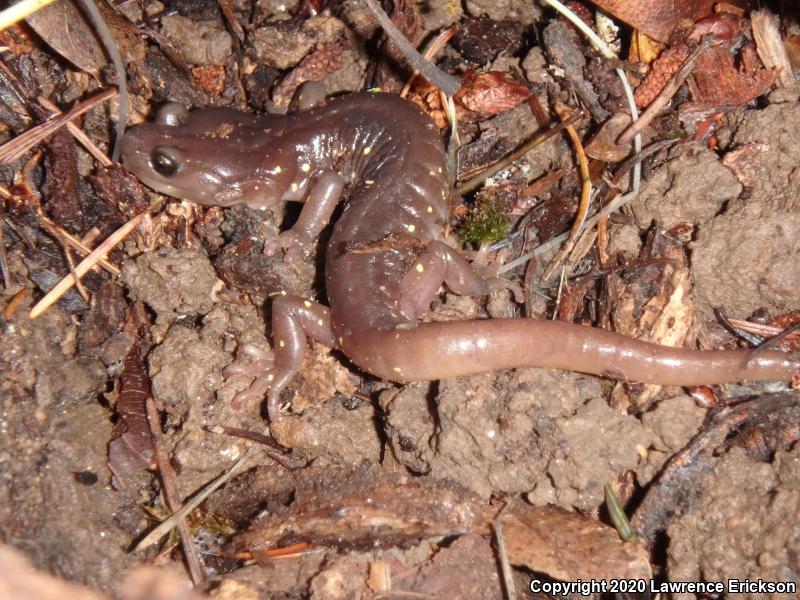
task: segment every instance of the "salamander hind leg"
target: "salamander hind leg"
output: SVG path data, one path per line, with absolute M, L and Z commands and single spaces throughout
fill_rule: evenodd
M 239 359 L 224 369 L 224 376 L 246 375 L 254 378 L 250 386 L 235 397 L 232 404 L 235 410 L 252 401 L 261 401 L 268 389 L 267 406 L 270 421 L 277 421 L 280 417 L 280 394 L 300 368 L 307 346 L 307 337 L 331 347 L 335 347 L 335 340 L 331 329 L 329 308 L 298 296 L 278 296 L 272 305 L 273 353 L 268 353 L 248 345 L 241 347 Z M 244 356 L 250 357 L 250 362 L 240 360 Z

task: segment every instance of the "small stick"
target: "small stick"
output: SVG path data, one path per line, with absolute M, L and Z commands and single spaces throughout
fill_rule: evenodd
M 113 163 L 77 125 L 71 121 L 67 121 L 66 126 L 69 131 L 98 162 L 105 167 L 111 166 Z M 39 104 L 57 115 L 63 114 L 61 110 L 47 98 L 40 96 L 38 99 Z
M 528 142 L 508 156 L 494 164 L 481 174 L 474 177 L 463 184 L 454 191 L 452 195 L 462 195 L 475 189 L 487 179 L 505 168 L 510 164 L 524 155 L 534 147 L 540 144 L 578 120 L 582 115 L 576 114 L 536 136 Z
M 171 464 L 170 459 L 165 447 L 163 433 L 161 428 L 160 419 L 152 394 L 147 394 L 145 401 L 147 417 L 153 441 L 154 452 L 167 503 L 173 514 L 181 508 L 181 502 L 177 487 L 177 476 Z M 196 587 L 202 582 L 204 577 L 202 565 L 197 549 L 192 541 L 190 526 L 183 517 L 177 521 L 177 526 L 192 580 Z
M 584 230 L 595 225 L 598 221 L 627 204 L 638 196 L 638 190 L 633 190 L 626 194 L 618 196 L 607 204 L 584 222 L 580 230 Z M 552 238 L 533 250 L 507 263 L 498 269 L 498 275 L 513 269 L 535 256 L 539 255 L 549 250 L 554 246 L 569 238 L 569 231 Z
M 449 41 L 455 34 L 457 30 L 456 26 L 452 26 L 438 34 L 428 46 L 422 56 L 431 62 L 436 55 Z M 415 69 L 404 86 L 399 95 L 404 98 L 407 96 L 411 86 L 419 74 L 419 70 Z
M 233 477 L 242 467 L 253 452 L 256 446 L 251 446 L 242 455 L 228 470 L 219 476 L 184 504 L 180 509 L 176 511 L 169 517 L 163 521 L 146 536 L 134 547 L 134 552 L 145 549 L 157 542 L 160 538 L 171 530 L 176 525 L 178 521 L 190 513 L 215 491 Z
M 640 134 L 661 112 L 693 70 L 701 54 L 713 44 L 711 36 L 706 36 L 698 47 L 689 55 L 680 68 L 646 109 L 639 119 L 631 123 L 616 141 L 620 145 L 624 145 L 630 142 L 634 136 Z
M 798 322 L 770 338 L 765 340 L 762 342 L 752 350 L 744 364 L 745 367 L 751 363 L 758 354 L 774 346 L 792 333 L 796 331 L 800 330 L 800 322 Z
M 375 0 L 363 0 L 387 35 L 398 47 L 414 69 L 420 73 L 431 83 L 440 89 L 449 96 L 453 96 L 457 92 L 461 85 L 458 79 L 446 73 L 422 57 L 405 36 L 395 25 Z
M 24 0 L 7 8 L 0 13 L 0 31 L 4 30 L 10 26 L 25 18 L 55 1 L 56 0 Z
M 40 215 L 40 222 L 55 235 L 63 237 L 65 242 L 84 256 L 90 254 L 92 250 L 82 241 L 74 237 L 67 231 L 57 225 L 44 215 Z M 101 257 L 98 264 L 109 273 L 116 276 L 120 274 L 120 269 L 106 259 Z
M 551 277 L 557 267 L 567 256 L 575 245 L 588 212 L 591 196 L 591 180 L 585 151 L 579 136 L 573 126 L 569 125 L 565 129 L 576 151 L 582 185 L 582 190 L 578 210 L 566 243 L 542 275 L 542 280 L 546 281 Z M 562 281 L 566 272 L 562 270 Z M 560 298 L 561 285 L 558 290 Z
M 11 281 L 8 267 L 5 240 L 5 229 L 1 220 L 0 223 L 0 273 L 2 273 L 4 287 L 7 291 L 11 286 Z
M 75 277 L 75 264 L 68 244 L 64 240 L 63 238 L 58 238 L 66 259 L 66 261 L 72 275 L 75 279 L 75 287 L 83 299 L 88 305 L 90 301 L 90 295 L 84 287 L 79 278 Z
M 113 233 L 87 256 L 75 269 L 74 277 L 72 272 L 65 277 L 40 300 L 32 309 L 30 315 L 32 319 L 38 317 L 63 295 L 75 283 L 76 279 L 84 276 L 93 266 L 99 262 L 100 258 L 104 257 L 137 226 L 149 212 L 160 206 L 164 201 L 162 199 L 153 203 Z
M 515 600 L 517 597 L 513 574 L 508 556 L 507 550 L 502 531 L 501 519 L 510 505 L 506 504 L 500 511 L 495 518 L 493 522 L 493 530 L 496 543 L 498 556 L 505 594 L 505 597 L 509 600 Z
M 94 96 L 80 103 L 71 110 L 36 126 L 0 146 L 0 165 L 9 164 L 19 159 L 31 148 L 62 127 L 68 122 L 83 114 L 100 103 L 116 95 L 118 90 L 112 88 L 108 88 Z
M 115 162 L 119 160 L 121 149 L 121 144 L 127 123 L 128 101 L 128 93 L 125 68 L 116 42 L 100 12 L 94 0 L 80 0 L 86 11 L 89 15 L 95 27 L 97 33 L 101 39 L 115 69 L 119 93 L 118 112 L 118 117 L 115 130 L 115 137 L 111 159 Z

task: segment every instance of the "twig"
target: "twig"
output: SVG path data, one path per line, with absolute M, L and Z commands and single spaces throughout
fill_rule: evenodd
M 582 115 L 576 114 L 536 136 L 526 143 L 521 147 L 503 159 L 495 163 L 482 173 L 474 177 L 463 184 L 454 191 L 453 195 L 462 195 L 471 191 L 478 187 L 488 178 L 499 172 L 518 159 L 523 156 L 534 147 L 540 144 L 578 120 Z
M 7 8 L 0 13 L 0 31 L 5 29 L 55 1 L 56 0 L 24 0 Z
M 59 299 L 76 281 L 75 277 L 82 278 L 100 259 L 104 257 L 137 226 L 149 212 L 157 208 L 164 202 L 162 198 L 149 206 L 113 233 L 87 256 L 75 269 L 75 276 L 71 273 L 66 276 L 39 301 L 31 310 L 30 318 L 35 318 L 41 315 L 48 307 Z
M 8 266 L 5 239 L 5 228 L 2 221 L 0 221 L 0 272 L 2 275 L 4 287 L 7 291 L 11 286 L 11 281 Z
M 505 595 L 508 600 L 515 600 L 517 597 L 513 574 L 502 532 L 501 520 L 509 505 L 507 503 L 499 512 L 493 521 L 493 530 L 498 552 L 498 561 L 500 565 L 503 580 Z
M 206 428 L 212 433 L 225 435 L 247 439 L 262 445 L 265 453 L 271 458 L 287 469 L 294 470 L 307 466 L 311 462 L 307 459 L 296 455 L 292 449 L 282 446 L 271 437 L 265 434 L 240 428 L 221 425 L 217 425 Z
M 438 53 L 449 41 L 453 37 L 457 31 L 457 27 L 453 26 L 444 30 L 437 35 L 426 48 L 423 54 L 423 58 L 431 62 Z M 411 86 L 419 74 L 418 70 L 415 69 L 404 86 L 399 95 L 404 98 L 407 96 Z
M 85 243 L 71 235 L 70 233 L 57 225 L 44 215 L 39 215 L 40 223 L 54 235 L 63 237 L 65 242 L 84 256 L 86 256 L 92 252 L 91 248 L 87 247 Z M 97 263 L 109 273 L 116 276 L 120 274 L 120 269 L 106 259 L 102 257 Z
M 161 427 L 159 414 L 152 395 L 147 393 L 145 403 L 148 421 L 153 441 L 154 452 L 167 503 L 173 514 L 181 508 L 181 501 L 177 486 L 177 476 L 171 464 L 164 442 L 164 437 Z M 181 540 L 186 560 L 193 583 L 196 587 L 203 581 L 204 575 L 201 560 L 192 539 L 190 527 L 184 518 L 180 518 L 177 522 L 177 527 Z
M 256 446 L 251 446 L 242 455 L 233 466 L 210 483 L 202 490 L 179 509 L 161 523 L 146 536 L 134 547 L 134 551 L 142 550 L 147 548 L 157 542 L 160 538 L 171 530 L 176 525 L 178 521 L 190 513 L 198 506 L 209 496 L 233 477 L 239 471 L 246 460 L 253 452 Z
M 115 130 L 115 137 L 111 159 L 116 162 L 120 159 L 121 143 L 127 123 L 128 95 L 126 73 L 117 44 L 106 23 L 93 0 L 80 0 L 88 13 L 102 42 L 106 49 L 116 72 L 117 84 L 119 90 L 118 117 Z
M 571 125 L 566 127 L 566 131 L 576 151 L 582 185 L 582 190 L 577 213 L 569 234 L 567 241 L 542 275 L 542 280 L 547 281 L 558 267 L 571 251 L 577 240 L 589 209 L 592 188 L 590 175 L 584 147 L 575 129 Z M 562 270 L 562 282 L 565 277 L 566 272 Z
M 9 164 L 19 159 L 31 148 L 36 145 L 70 121 L 78 117 L 102 102 L 116 95 L 118 90 L 109 88 L 80 103 L 70 111 L 38 125 L 0 146 L 0 165 Z
M 80 279 L 75 276 L 75 266 L 69 246 L 63 238 L 58 238 L 63 251 L 68 266 L 72 275 L 75 279 L 75 287 L 83 299 L 88 305 L 90 301 L 90 295 L 84 287 Z
M 375 0 L 363 0 L 366 4 L 390 39 L 396 44 L 413 68 L 423 75 L 428 81 L 440 89 L 449 96 L 453 96 L 457 92 L 461 85 L 458 79 L 446 73 L 422 57 L 405 36 L 395 25 Z
M 785 329 L 776 335 L 762 342 L 752 350 L 744 364 L 746 368 L 754 359 L 760 353 L 774 346 L 794 332 L 800 330 L 800 322 L 798 322 Z
M 92 141 L 74 122 L 69 121 L 65 124 L 69 131 L 98 162 L 105 167 L 111 166 L 113 163 Z M 39 104 L 57 115 L 63 114 L 61 110 L 47 98 L 40 96 L 38 99 Z
M 714 313 L 724 328 L 734 335 L 737 336 L 755 347 L 761 344 L 766 336 L 761 336 L 757 333 L 750 331 L 741 326 L 745 322 L 735 323 L 734 320 L 729 319 L 724 308 L 720 306 L 714 308 Z
M 606 60 L 617 62 L 618 58 L 611 48 L 574 13 L 557 0 L 542 0 L 560 13 L 585 35 Z M 632 120 L 635 124 L 639 116 L 633 93 L 624 70 L 619 67 L 613 67 L 622 83 Z M 631 191 L 638 193 L 641 176 L 641 164 L 637 163 L 634 169 L 632 186 Z M 638 154 L 642 149 L 641 135 L 637 133 L 634 139 L 634 151 Z
M 707 35 L 694 51 L 689 55 L 680 68 L 649 105 L 639 119 L 631 123 L 619 137 L 617 141 L 618 145 L 624 145 L 630 142 L 633 137 L 640 134 L 644 129 L 648 125 L 659 115 L 693 70 L 701 54 L 712 45 L 712 38 Z
M 606 217 L 613 212 L 630 202 L 638 196 L 638 190 L 633 190 L 626 194 L 618 196 L 607 204 L 584 222 L 581 231 L 593 226 L 601 219 Z M 498 274 L 502 274 L 523 264 L 532 257 L 539 255 L 549 250 L 554 246 L 569 238 L 569 232 L 566 232 L 553 238 L 542 244 L 530 252 L 526 253 L 515 259 L 505 264 L 498 269 Z
M 738 331 L 744 333 L 748 332 L 754 335 L 755 340 L 754 345 L 760 344 L 764 338 L 773 336 L 781 333 L 782 329 L 774 326 L 731 318 L 728 323 Z M 800 339 L 800 336 L 790 334 L 791 339 Z

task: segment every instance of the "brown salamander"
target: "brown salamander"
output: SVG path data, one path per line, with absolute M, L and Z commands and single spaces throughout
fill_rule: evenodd
M 154 123 L 133 128 L 123 137 L 123 164 L 154 190 L 207 205 L 229 205 L 241 203 L 262 209 L 282 201 L 305 201 L 297 223 L 266 246 L 270 252 L 282 247 L 290 258 L 308 248 L 326 225 L 339 201 L 347 199 L 327 246 L 325 277 L 329 307 L 297 296 L 278 296 L 272 304 L 273 357 L 250 347 L 244 350 L 256 359 L 252 365 L 230 367 L 228 373 L 250 373 L 256 379 L 237 399 L 238 403 L 268 393 L 269 419 L 279 419 L 279 394 L 300 367 L 308 337 L 341 350 L 358 366 L 377 376 L 397 382 L 440 379 L 500 368 L 531 367 L 561 368 L 636 381 L 673 385 L 711 384 L 747 380 L 790 380 L 800 369 L 800 356 L 774 351 L 760 352 L 748 362 L 749 350 L 703 351 L 655 345 L 610 332 L 557 321 L 530 319 L 492 319 L 449 322 L 420 322 L 444 282 L 455 294 L 485 295 L 492 286 L 443 238 L 448 217 L 448 190 L 444 148 L 434 124 L 409 102 L 389 94 L 358 93 L 326 101 L 306 101 L 300 112 L 284 116 L 256 116 L 218 107 L 189 112 L 178 104 L 165 105 Z

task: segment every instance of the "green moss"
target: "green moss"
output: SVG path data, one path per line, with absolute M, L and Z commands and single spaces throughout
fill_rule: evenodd
M 473 213 L 464 219 L 459 228 L 459 235 L 463 243 L 474 243 L 478 244 L 495 242 L 508 236 L 509 226 L 505 211 L 494 202 L 485 202 L 478 206 Z

